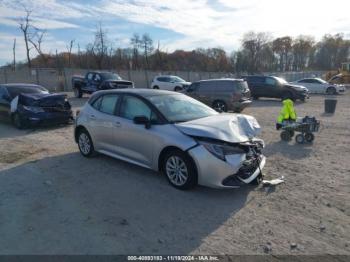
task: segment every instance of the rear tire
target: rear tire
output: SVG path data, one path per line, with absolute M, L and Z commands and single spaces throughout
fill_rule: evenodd
M 80 129 L 78 132 L 77 138 L 78 142 L 78 146 L 81 153 L 84 157 L 89 157 L 93 156 L 95 152 L 94 149 L 93 142 L 91 138 L 91 137 L 86 129 Z
M 217 100 L 213 102 L 212 108 L 218 112 L 227 112 L 227 107 L 225 102 L 220 100 Z
M 194 188 L 198 182 L 198 177 L 195 165 L 193 160 L 184 152 L 180 150 L 170 150 L 165 156 L 162 165 L 162 169 L 161 169 L 163 173 L 167 178 L 170 184 L 176 188 L 182 190 L 186 190 Z
M 74 87 L 73 90 L 74 92 L 74 96 L 77 98 L 82 98 L 82 94 L 83 95 L 81 90 L 80 87 Z

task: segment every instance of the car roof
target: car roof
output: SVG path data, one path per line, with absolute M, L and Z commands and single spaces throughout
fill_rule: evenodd
M 8 88 L 10 88 L 15 87 L 13 88 L 20 87 L 43 87 L 41 86 L 36 84 L 20 83 L 11 83 L 7 84 L 0 84 L 0 86 Z
M 154 76 L 157 77 L 180 77 L 176 75 L 157 75 L 159 76 Z
M 227 78 L 222 78 L 218 79 L 211 79 L 201 80 L 197 82 L 203 82 L 218 81 L 237 81 L 241 82 L 246 80 L 242 79 L 228 78 Z
M 119 94 L 117 93 L 126 94 L 133 94 L 138 95 L 143 97 L 147 97 L 161 95 L 167 95 L 182 94 L 177 92 L 172 91 L 160 90 L 156 89 L 138 88 L 127 88 L 125 89 L 116 89 L 99 91 L 94 93 L 94 97 L 96 93 L 96 95 L 109 94 Z

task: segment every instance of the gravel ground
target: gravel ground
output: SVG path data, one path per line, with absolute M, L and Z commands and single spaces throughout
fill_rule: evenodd
M 263 128 L 262 137 L 266 143 L 265 155 L 268 159 L 264 171 L 267 179 L 285 176 L 286 183 L 274 187 L 248 186 L 235 190 L 216 190 L 202 187 L 186 192 L 176 190 L 169 185 L 164 177 L 154 172 L 101 155 L 91 159 L 82 158 L 73 139 L 73 125 L 20 131 L 7 124 L 0 124 L 0 254 L 267 254 L 350 254 L 350 185 L 349 181 L 350 167 L 350 94 L 339 96 L 336 114 L 332 116 L 324 115 L 324 96 L 314 96 L 305 103 L 297 103 L 296 108 L 299 115 L 314 115 L 322 120 L 322 130 L 317 135 L 313 145 L 296 145 L 294 141 L 287 143 L 279 141 L 279 133 L 273 127 L 282 103 L 276 100 L 257 100 L 244 112 L 256 117 Z M 81 106 L 87 99 L 70 99 L 75 109 Z

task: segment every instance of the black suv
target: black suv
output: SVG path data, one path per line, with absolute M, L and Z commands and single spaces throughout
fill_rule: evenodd
M 258 99 L 259 97 L 276 98 L 284 99 L 289 98 L 293 100 L 299 99 L 303 101 L 307 98 L 309 98 L 308 93 L 308 89 L 302 86 L 291 84 L 285 80 L 281 78 L 272 76 L 246 76 L 242 78 L 247 81 L 251 94 L 254 99 Z

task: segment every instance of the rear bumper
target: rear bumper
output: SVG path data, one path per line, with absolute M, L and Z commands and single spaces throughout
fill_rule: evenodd
M 243 163 L 246 159 L 246 154 L 242 154 L 232 155 L 227 161 L 223 161 L 215 157 L 210 153 L 202 146 L 197 146 L 188 152 L 194 161 L 196 165 L 198 174 L 198 183 L 201 185 L 210 187 L 215 188 L 237 188 L 243 185 L 248 184 L 254 180 L 255 178 L 259 176 L 260 172 L 264 167 L 266 162 L 266 158 L 261 154 L 260 157 L 259 166 L 253 167 L 251 173 L 245 173 L 244 176 L 240 174 L 242 170 Z

